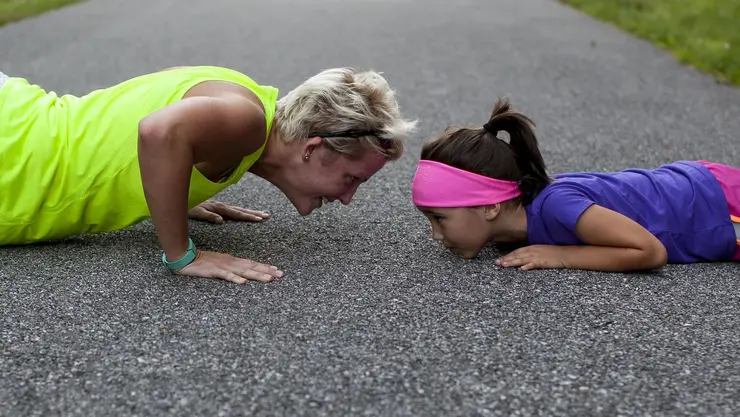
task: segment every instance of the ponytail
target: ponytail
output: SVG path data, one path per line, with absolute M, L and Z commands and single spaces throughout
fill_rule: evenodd
M 511 109 L 509 102 L 504 99 L 497 102 L 488 122 L 481 128 L 448 127 L 441 136 L 422 144 L 421 159 L 436 161 L 463 170 L 496 179 L 518 182 L 521 193 L 520 200 L 522 204 L 527 205 L 550 183 L 543 158 L 538 148 L 537 140 L 533 130 L 534 123 L 526 116 Z M 500 131 L 506 131 L 510 137 L 509 143 L 495 136 Z
M 508 144 L 513 151 L 521 176 L 519 180 L 523 203 L 527 204 L 551 182 L 546 172 L 546 166 L 538 146 L 538 142 L 533 130 L 534 122 L 524 114 L 512 110 L 507 99 L 500 100 L 496 103 L 489 121 L 482 127 L 497 140 L 496 134 L 500 131 L 504 131 L 508 133 L 510 139 Z

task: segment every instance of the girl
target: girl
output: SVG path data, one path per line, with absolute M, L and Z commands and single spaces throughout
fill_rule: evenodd
M 481 129 L 449 128 L 439 137 L 423 145 L 420 162 L 413 183 L 413 202 L 431 221 L 434 239 L 442 242 L 450 250 L 464 258 L 474 258 L 487 242 L 516 242 L 529 244 L 496 260 L 501 267 L 519 267 L 524 270 L 539 268 L 566 268 L 605 271 L 629 271 L 657 269 L 668 263 L 740 260 L 740 169 L 706 161 L 679 161 L 651 169 L 631 169 L 609 173 L 566 173 L 549 178 L 529 117 L 512 110 L 507 100 L 498 100 L 490 119 Z M 509 143 L 497 137 L 499 131 L 508 132 Z

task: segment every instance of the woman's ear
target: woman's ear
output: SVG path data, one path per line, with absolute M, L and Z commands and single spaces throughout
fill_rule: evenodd
M 501 210 L 501 204 L 494 204 L 492 205 L 488 205 L 484 207 L 484 218 L 489 221 L 493 220 L 500 214 Z
M 322 144 L 323 138 L 316 136 L 309 138 L 305 141 L 303 143 L 301 147 L 302 154 L 305 161 L 308 161 L 313 152 Z

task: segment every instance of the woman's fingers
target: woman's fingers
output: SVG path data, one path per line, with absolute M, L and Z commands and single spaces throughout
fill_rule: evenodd
M 224 217 L 229 219 L 241 221 L 254 221 L 256 222 L 265 220 L 269 218 L 269 214 L 261 211 L 253 210 L 217 202 L 204 203 L 204 208 L 212 212 L 219 214 Z
M 223 223 L 223 217 L 217 213 L 209 210 L 201 206 L 197 206 L 189 211 L 189 217 L 198 220 L 205 221 L 213 223 Z
M 233 257 L 230 259 L 218 266 L 236 275 L 245 279 L 263 282 L 269 282 L 277 278 L 281 278 L 283 275 L 282 271 L 279 271 L 276 267 L 256 262 L 252 260 Z
M 233 206 L 230 207 L 245 214 L 246 215 L 252 216 L 261 219 L 268 219 L 270 216 L 270 214 L 266 212 L 239 207 Z
M 213 274 L 213 278 L 217 278 L 238 284 L 245 284 L 249 280 L 225 269 L 216 268 Z
M 267 219 L 269 217 L 261 215 L 259 212 L 251 211 L 239 210 L 235 208 L 228 208 L 223 214 L 228 218 L 233 220 L 259 222 Z
M 257 280 L 263 282 L 269 282 L 276 278 L 281 278 L 283 275 L 282 271 L 279 271 L 276 267 L 260 263 L 246 259 L 234 258 L 233 262 L 230 263 L 228 269 L 238 275 L 248 279 Z
M 258 263 L 254 263 L 256 264 L 250 268 L 253 269 L 257 271 L 269 274 L 277 278 L 279 278 L 283 276 L 283 272 L 278 269 L 277 267 L 269 265 Z
M 260 222 L 269 219 L 270 215 L 266 212 L 239 207 L 213 201 L 209 201 L 200 204 L 189 211 L 190 218 L 203 221 L 220 224 L 226 219 L 239 221 Z

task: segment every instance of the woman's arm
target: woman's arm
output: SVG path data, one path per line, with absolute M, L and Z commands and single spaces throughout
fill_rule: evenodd
M 600 206 L 593 204 L 582 213 L 576 223 L 575 230 L 577 235 L 586 245 L 555 246 L 551 245 L 534 245 L 519 249 L 501 258 L 499 265 L 506 267 L 522 267 L 522 269 L 549 268 L 561 268 L 618 272 L 652 270 L 664 266 L 667 261 L 667 252 L 663 244 L 651 233 L 639 224 L 623 215 Z
M 214 160 L 239 154 L 247 155 L 257 149 L 264 140 L 264 117 L 261 108 L 244 96 L 229 93 L 214 97 L 196 97 L 186 98 L 162 109 L 142 119 L 139 125 L 139 161 L 144 192 L 160 243 L 169 261 L 180 259 L 188 249 L 188 201 L 190 178 L 194 164 L 208 160 Z

